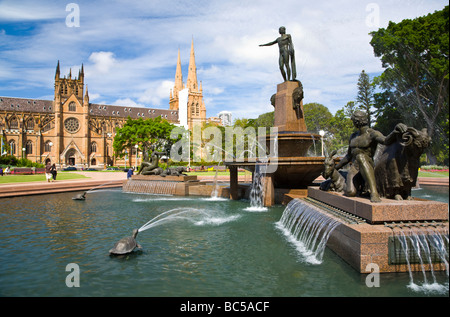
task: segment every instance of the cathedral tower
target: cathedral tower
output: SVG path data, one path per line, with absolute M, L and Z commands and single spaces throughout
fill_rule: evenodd
M 196 124 L 201 124 L 206 122 L 206 110 L 203 98 L 202 83 L 198 84 L 196 63 L 195 61 L 194 42 L 192 38 L 190 56 L 186 86 L 184 86 L 182 76 L 181 67 L 180 52 L 178 52 L 178 56 L 175 79 L 175 85 L 173 89 L 170 93 L 170 100 L 169 102 L 171 110 L 179 110 L 180 106 L 179 101 L 179 92 L 185 88 L 188 89 L 187 112 L 187 122 L 190 130 Z
M 55 116 L 56 137 L 53 141 L 57 158 L 57 164 L 61 166 L 62 164 L 73 165 L 76 163 L 87 162 L 85 153 L 89 153 L 88 118 L 89 98 L 86 89 L 86 94 L 84 94 L 84 66 L 82 65 L 77 77 L 72 78 L 72 73 L 71 68 L 67 76 L 61 77 L 60 65 L 58 60 L 55 75 L 55 88 L 54 93 L 55 95 L 53 104 Z

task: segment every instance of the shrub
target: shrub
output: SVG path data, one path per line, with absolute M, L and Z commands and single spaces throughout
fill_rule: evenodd
M 15 157 L 11 155 L 2 155 L 4 156 L 0 156 L 0 164 L 6 165 L 9 166 L 16 166 L 17 164 L 18 159 Z

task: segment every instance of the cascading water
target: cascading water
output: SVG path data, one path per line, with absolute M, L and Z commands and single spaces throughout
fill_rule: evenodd
M 142 181 L 130 179 L 123 187 L 123 192 L 142 193 L 156 194 L 167 195 L 172 195 L 174 194 L 177 182 L 163 181 Z
M 445 266 L 445 270 L 448 278 L 449 274 L 448 234 L 448 232 L 443 234 L 435 230 L 431 227 L 421 228 L 403 224 L 395 227 L 394 235 L 399 242 L 402 252 L 401 257 L 407 265 L 410 279 L 409 288 L 416 292 L 432 292 L 443 293 L 448 292 L 449 284 L 441 284 L 437 283 L 433 266 L 438 262 Z M 412 265 L 419 265 L 420 270 L 423 283 L 417 282 L 417 278 L 420 278 L 420 274 L 415 276 L 412 269 Z M 427 276 L 426 266 L 430 268 Z M 416 276 L 416 282 L 414 279 Z
M 342 222 L 322 212 L 316 207 L 300 199 L 295 199 L 290 201 L 286 207 L 280 220 L 275 225 L 280 229 L 290 242 L 294 244 L 306 262 L 313 264 L 318 264 L 322 263 L 323 256 L 326 244 L 332 232 Z
M 266 173 L 268 164 L 268 159 L 264 163 L 255 165 L 255 169 L 253 174 L 252 187 L 251 185 L 249 200 L 250 198 L 250 206 L 244 210 L 250 211 L 254 211 L 259 212 L 268 210 L 267 207 L 264 207 L 264 177 Z

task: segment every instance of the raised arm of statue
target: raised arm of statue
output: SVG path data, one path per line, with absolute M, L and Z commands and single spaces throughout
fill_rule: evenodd
M 264 44 L 261 44 L 259 45 L 260 47 L 265 46 L 271 46 L 278 43 L 278 40 L 274 40 L 274 41 Z

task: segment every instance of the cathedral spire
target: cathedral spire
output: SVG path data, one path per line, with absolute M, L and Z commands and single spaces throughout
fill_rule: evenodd
M 176 70 L 175 80 L 175 84 L 174 89 L 175 95 L 178 95 L 178 91 L 180 91 L 184 88 L 183 85 L 183 81 L 181 68 L 180 49 L 178 49 L 178 56 Z
M 58 59 L 56 70 L 55 77 L 55 79 L 59 79 L 60 77 L 60 64 Z
M 87 105 L 89 105 L 89 97 L 88 90 L 88 86 L 86 83 L 86 86 L 84 98 L 84 103 Z
M 191 48 L 188 76 L 187 81 L 187 88 L 192 91 L 198 91 L 197 72 L 195 61 L 194 45 L 194 41 L 192 37 Z
M 79 73 L 79 81 L 80 79 L 83 83 L 84 79 L 84 66 L 82 63 L 81 69 Z

